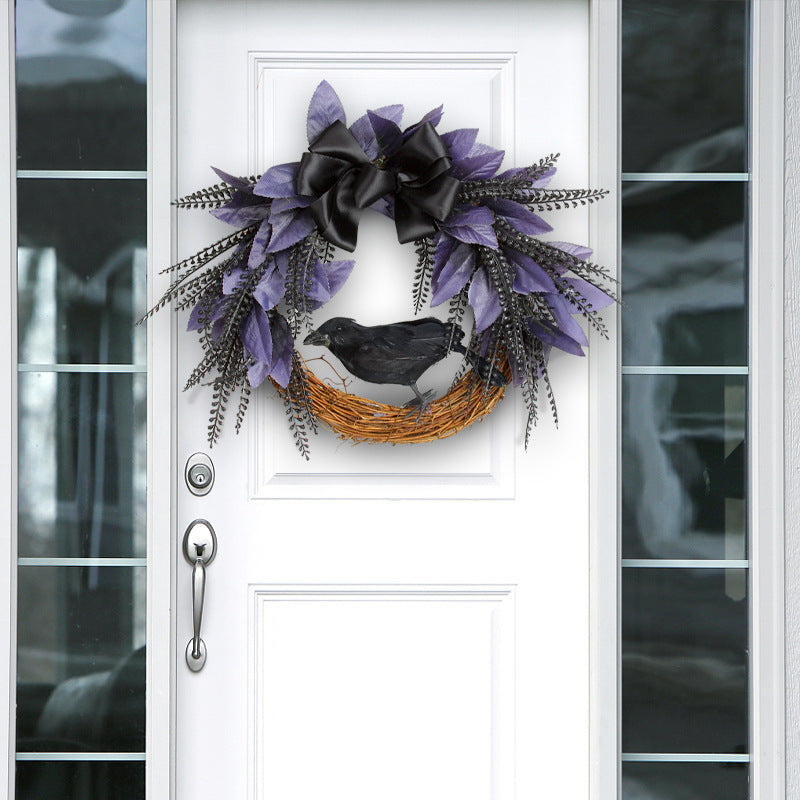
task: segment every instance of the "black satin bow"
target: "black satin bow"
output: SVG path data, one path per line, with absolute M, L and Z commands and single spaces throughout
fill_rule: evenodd
M 372 164 L 354 137 L 341 121 L 336 121 L 326 128 L 303 155 L 297 175 L 297 190 L 300 195 L 315 197 L 310 209 L 323 236 L 334 244 L 352 252 L 356 247 L 358 222 L 364 209 L 386 194 L 394 194 L 395 220 L 399 242 L 405 243 L 431 235 L 437 231 L 436 221 L 442 221 L 452 212 L 461 182 L 445 174 L 452 164 L 447 149 L 431 123 L 427 123 L 416 130 L 381 169 Z
M 386 161 L 383 169 L 394 174 L 394 212 L 398 241 L 405 244 L 432 235 L 438 230 L 437 222 L 442 222 L 449 216 L 456 202 L 461 184 L 459 180 L 446 174 L 452 163 L 448 150 L 432 124 L 428 122 L 416 129 L 398 151 Z

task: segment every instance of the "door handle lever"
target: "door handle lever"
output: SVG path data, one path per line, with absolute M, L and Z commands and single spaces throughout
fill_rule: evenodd
M 213 528 L 207 520 L 196 519 L 188 526 L 183 539 L 183 555 L 192 566 L 192 591 L 193 635 L 186 647 L 185 656 L 188 667 L 194 672 L 200 671 L 205 664 L 207 653 L 205 642 L 200 636 L 206 583 L 206 568 L 216 555 L 217 539 Z

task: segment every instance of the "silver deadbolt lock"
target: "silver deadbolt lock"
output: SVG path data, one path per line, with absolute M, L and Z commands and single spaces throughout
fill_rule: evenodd
M 187 487 L 191 493 L 197 496 L 203 496 L 209 493 L 213 485 L 215 476 L 213 464 L 208 456 L 203 453 L 195 453 L 189 457 L 186 464 L 185 471 L 185 478 Z

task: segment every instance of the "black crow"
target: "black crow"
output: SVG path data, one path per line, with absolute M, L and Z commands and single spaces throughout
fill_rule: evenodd
M 464 330 L 452 323 L 446 323 L 434 317 L 371 327 L 363 326 L 348 318 L 336 317 L 325 322 L 305 338 L 304 344 L 327 346 L 352 375 L 372 383 L 408 385 L 417 396 L 407 406 L 419 406 L 418 421 L 433 397 L 433 392 L 421 393 L 415 383 L 427 369 L 453 351 L 465 355 L 481 377 L 485 379 L 490 367 L 484 360 L 463 346 Z M 492 367 L 489 382 L 496 386 L 506 385 L 507 380 L 500 370 Z

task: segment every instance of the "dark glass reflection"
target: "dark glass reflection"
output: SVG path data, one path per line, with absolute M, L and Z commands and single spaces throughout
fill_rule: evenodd
M 746 172 L 746 116 L 747 2 L 738 0 L 622 0 L 622 166 L 624 172 Z
M 747 800 L 749 795 L 748 780 L 748 765 L 739 763 L 705 764 L 683 763 L 628 763 L 622 765 L 622 800 L 709 800 Z
M 745 486 L 746 464 L 746 376 L 656 375 L 624 375 L 623 380 L 622 449 L 622 558 L 717 558 L 740 559 L 746 558 L 746 515 Z
M 131 363 L 144 360 L 144 329 L 133 325 L 146 309 L 146 182 L 135 180 L 51 180 L 23 179 L 18 181 L 19 360 L 23 363 Z
M 16 800 L 145 800 L 145 762 L 46 762 L 18 762 L 16 768 Z
M 738 182 L 696 183 L 627 182 L 623 188 L 622 245 L 622 294 L 624 305 L 622 339 L 622 359 L 624 365 L 747 365 L 746 262 L 745 219 L 747 185 Z
M 746 753 L 748 744 L 748 711 L 746 570 L 627 568 L 622 569 L 622 752 Z
M 16 4 L 18 169 L 85 169 L 146 170 L 146 0 L 51 0 L 34 2 L 24 0 Z
M 143 752 L 145 748 L 145 572 L 144 568 L 86 566 L 82 567 L 19 567 L 18 589 L 17 752 Z
M 19 374 L 18 512 L 20 557 L 64 556 L 69 557 L 144 557 L 146 550 L 146 375 L 140 374 L 25 372 Z

